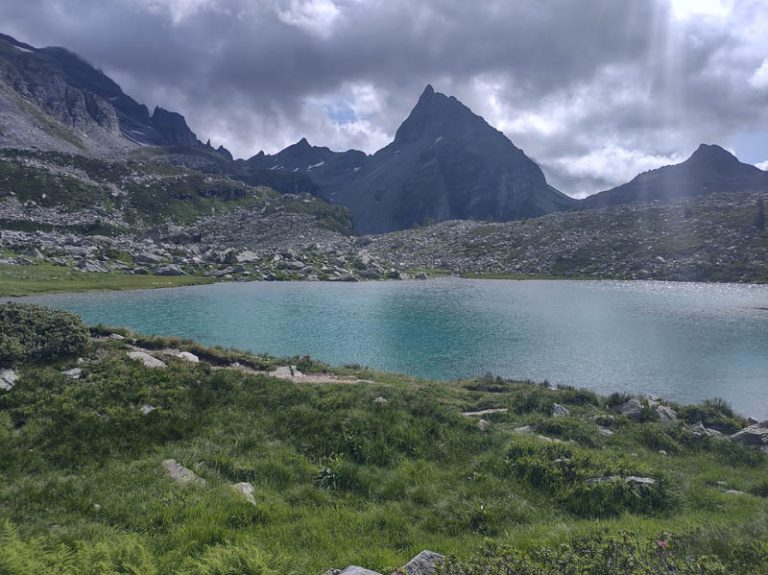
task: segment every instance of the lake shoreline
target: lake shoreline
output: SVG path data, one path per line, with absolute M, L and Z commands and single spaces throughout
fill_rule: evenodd
M 307 355 L 332 365 L 356 364 L 435 380 L 452 381 L 489 372 L 504 377 L 575 386 L 603 392 L 651 393 L 689 404 L 719 395 L 754 416 L 768 416 L 768 406 L 760 392 L 760 378 L 768 365 L 764 341 L 768 336 L 763 307 L 768 307 L 766 286 L 645 281 L 532 279 L 521 281 L 484 280 L 443 277 L 428 281 L 411 280 L 349 283 L 323 282 L 222 282 L 171 289 L 38 295 L 12 300 L 40 303 L 81 314 L 89 324 L 121 325 L 142 333 L 188 337 L 209 345 L 224 345 L 282 357 Z M 738 379 L 738 388 L 726 383 Z
M 695 281 L 675 279 L 648 279 L 562 275 L 494 273 L 454 273 L 442 270 L 411 270 L 402 273 L 400 278 L 394 279 L 383 277 L 376 279 L 335 280 L 323 279 L 312 280 L 299 277 L 289 277 L 271 280 L 253 277 L 224 278 L 193 274 L 175 276 L 137 275 L 108 272 L 104 273 L 67 270 L 57 270 L 53 273 L 29 277 L 29 267 L 0 265 L 0 298 L 21 298 L 42 295 L 132 291 L 139 290 L 153 290 L 225 283 L 306 283 L 315 284 L 408 281 L 416 279 L 420 281 L 448 278 L 457 278 L 473 280 L 528 281 L 575 281 L 610 282 L 615 281 L 638 282 L 671 282 L 684 284 L 691 283 L 709 285 L 768 285 L 764 282 Z

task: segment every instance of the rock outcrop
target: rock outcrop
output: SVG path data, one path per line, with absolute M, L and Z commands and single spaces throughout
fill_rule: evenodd
M 167 459 L 162 462 L 162 466 L 170 478 L 172 479 L 182 486 L 193 485 L 198 485 L 202 486 L 206 484 L 206 481 L 191 470 L 183 466 L 174 459 Z

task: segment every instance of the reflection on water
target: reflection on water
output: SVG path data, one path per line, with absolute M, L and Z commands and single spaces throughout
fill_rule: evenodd
M 243 348 L 282 356 L 307 354 L 333 364 L 357 363 L 418 376 L 449 380 L 490 372 L 507 377 L 541 380 L 611 392 L 653 393 L 684 402 L 722 396 L 744 413 L 768 418 L 768 311 L 768 286 L 652 282 L 494 281 L 443 279 L 424 282 L 371 282 L 356 284 L 308 283 L 234 283 L 154 291 L 47 296 L 29 299 L 80 313 L 88 322 L 125 326 L 144 333 L 185 336 L 206 343 Z

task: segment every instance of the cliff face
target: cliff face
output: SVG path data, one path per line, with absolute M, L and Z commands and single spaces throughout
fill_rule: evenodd
M 325 148 L 313 147 L 303 140 L 273 156 L 258 155 L 248 160 L 250 164 L 278 171 L 298 172 L 306 175 L 319 186 L 322 197 L 351 209 L 358 231 L 365 233 L 378 233 L 408 228 L 415 225 L 452 219 L 470 219 L 503 221 L 537 216 L 574 207 L 576 202 L 548 185 L 540 168 L 500 132 L 496 130 L 456 99 L 436 92 L 428 85 L 409 117 L 400 126 L 393 142 L 370 157 L 355 150 L 337 154 Z
M 6 147 L 35 148 L 100 155 L 131 149 L 139 145 L 204 147 L 188 127 L 183 116 L 159 108 L 151 115 L 146 107 L 125 94 L 120 87 L 105 74 L 66 49 L 60 48 L 36 48 L 5 35 L 0 35 L 0 144 Z

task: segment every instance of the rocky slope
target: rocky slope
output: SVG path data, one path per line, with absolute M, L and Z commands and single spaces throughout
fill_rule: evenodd
M 265 187 L 251 187 L 223 176 L 206 176 L 191 170 L 143 161 L 112 162 L 59 153 L 6 150 L 0 153 L 0 250 L 7 252 L 0 260 L 4 265 L 32 265 L 45 262 L 85 271 L 169 275 L 194 274 L 271 279 L 355 279 L 397 276 L 396 271 L 361 251 L 347 211 L 308 195 L 279 194 Z
M 65 48 L 55 47 L 37 48 L 0 33 L 0 147 L 35 149 L 75 153 L 99 157 L 121 157 L 144 146 L 181 147 L 191 154 L 208 153 L 229 162 L 233 159 L 225 148 L 214 149 L 208 144 L 201 143 L 180 114 L 158 107 L 152 112 L 123 92 L 119 85 L 100 70 Z
M 434 226 L 368 238 L 367 249 L 376 256 L 395 262 L 401 266 L 447 270 L 454 273 L 485 273 L 602 278 L 683 280 L 698 281 L 768 281 L 768 233 L 755 225 L 759 202 L 768 199 L 768 194 L 715 194 L 700 198 L 650 204 L 636 204 L 610 208 L 553 214 L 539 218 L 506 223 L 446 222 Z

